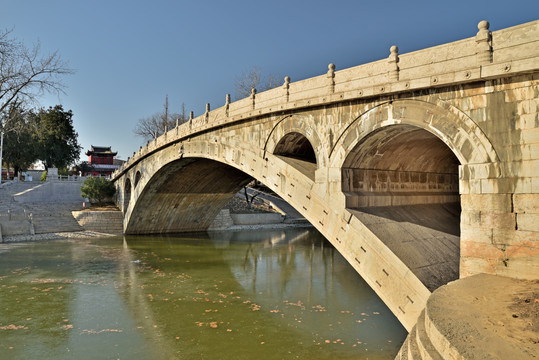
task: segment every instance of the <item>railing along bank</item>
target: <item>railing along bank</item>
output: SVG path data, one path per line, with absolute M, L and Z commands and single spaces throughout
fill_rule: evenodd
M 478 32 L 474 37 L 400 55 L 397 46 L 391 46 L 389 58 L 338 71 L 334 64 L 329 64 L 326 74 L 292 83 L 290 77 L 286 76 L 282 86 L 259 93 L 254 89 L 249 97 L 234 102 L 230 102 L 230 94 L 226 95 L 224 106 L 213 111 L 207 103 L 205 113 L 195 118 L 191 111 L 189 120 L 164 133 L 142 147 L 111 175 L 111 179 L 116 180 L 142 159 L 165 147 L 202 132 L 206 132 L 215 127 L 220 127 L 274 113 L 286 112 L 314 106 L 320 106 L 358 99 L 380 97 L 389 99 L 395 94 L 430 88 L 461 84 L 490 79 L 511 76 L 536 70 L 539 53 L 539 20 L 492 32 L 487 21 L 481 21 L 478 25 Z

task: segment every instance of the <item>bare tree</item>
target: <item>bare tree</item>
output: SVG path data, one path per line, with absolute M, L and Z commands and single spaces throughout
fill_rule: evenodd
M 236 100 L 238 100 L 250 96 L 251 92 L 253 88 L 259 91 L 263 91 L 271 89 L 276 87 L 280 85 L 277 76 L 273 74 L 269 74 L 265 79 L 262 75 L 261 69 L 255 65 L 253 68 L 247 71 L 241 73 L 235 80 L 235 90 Z
M 261 69 L 255 66 L 248 71 L 243 72 L 238 76 L 236 77 L 235 82 L 235 88 L 236 98 L 239 99 L 247 97 L 251 94 L 251 89 L 256 88 L 254 89 L 260 90 L 262 89 L 256 89 L 260 86 L 261 74 Z
M 46 92 L 60 93 L 63 92 L 64 85 L 60 80 L 61 75 L 72 74 L 73 70 L 67 67 L 67 63 L 61 60 L 58 51 L 48 55 L 40 55 L 40 43 L 35 44 L 31 49 L 27 48 L 24 44 L 11 37 L 11 30 L 4 30 L 0 32 L 0 112 L 2 112 L 8 107 L 10 103 L 17 100 L 35 101 L 36 97 L 41 95 Z
M 265 88 L 264 90 L 267 90 L 275 88 L 283 84 L 275 74 L 269 74 L 266 81 Z
M 139 119 L 133 131 L 135 135 L 142 137 L 144 140 L 148 141 L 153 139 L 162 134 L 167 130 L 174 128 L 178 124 L 182 124 L 188 120 L 185 113 L 185 106 L 182 102 L 181 113 L 168 113 L 168 98 L 167 96 L 163 112 L 156 113 L 148 117 Z
M 250 199 L 249 197 L 248 190 L 248 186 L 244 186 L 244 193 L 247 204 L 249 209 L 252 209 L 253 203 L 256 197 L 262 193 L 260 192 L 256 192 L 250 196 L 252 197 Z

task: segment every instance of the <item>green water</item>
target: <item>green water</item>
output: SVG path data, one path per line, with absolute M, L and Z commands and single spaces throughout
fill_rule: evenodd
M 0 358 L 4 359 L 393 359 L 406 335 L 406 331 L 383 303 L 334 248 L 314 230 L 293 229 L 289 230 L 228 232 L 169 237 L 138 237 L 67 240 L 5 245 L 0 250 Z

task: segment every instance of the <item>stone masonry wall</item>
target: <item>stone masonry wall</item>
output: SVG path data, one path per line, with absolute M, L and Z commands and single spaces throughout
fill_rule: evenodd
M 467 164 L 460 167 L 460 186 L 462 210 L 461 221 L 461 277 L 482 272 L 530 279 L 537 278 L 539 270 L 537 235 L 539 231 L 539 85 L 539 74 L 530 74 L 508 79 L 497 79 L 486 82 L 484 89 L 468 90 L 468 96 L 459 100 L 460 105 L 481 128 L 493 144 L 499 158 L 499 162 L 480 164 Z
M 122 230 L 123 214 L 119 211 L 73 211 L 72 214 L 79 224 L 86 230 L 114 234 L 121 234 Z

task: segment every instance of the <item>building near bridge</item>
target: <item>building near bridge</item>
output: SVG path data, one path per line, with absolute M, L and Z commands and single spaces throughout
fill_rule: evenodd
M 85 175 L 98 176 L 109 176 L 124 162 L 114 158 L 118 153 L 111 150 L 111 146 L 106 147 L 100 146 L 94 146 L 92 145 L 90 150 L 85 153 L 89 158 L 88 163 L 92 169 Z

